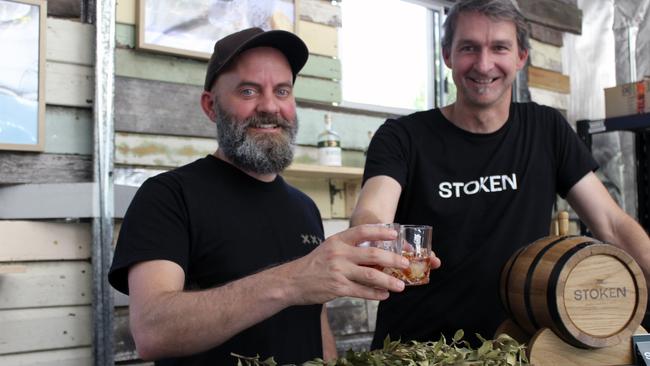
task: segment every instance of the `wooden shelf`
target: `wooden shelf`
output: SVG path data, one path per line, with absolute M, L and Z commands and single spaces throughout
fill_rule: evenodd
M 348 167 L 344 166 L 340 167 L 336 166 L 325 166 L 309 164 L 301 164 L 297 163 L 291 165 L 283 172 L 282 176 L 301 178 L 320 178 L 351 179 L 361 179 L 363 174 L 363 168 L 357 167 Z

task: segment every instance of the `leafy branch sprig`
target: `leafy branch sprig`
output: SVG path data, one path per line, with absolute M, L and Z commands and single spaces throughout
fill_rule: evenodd
M 486 340 L 478 334 L 475 334 L 482 343 L 478 349 L 473 349 L 468 342 L 462 339 L 464 335 L 463 330 L 458 330 L 448 345 L 444 335 L 436 342 L 431 341 L 425 342 L 411 341 L 405 344 L 398 341 L 391 341 L 389 337 L 385 338 L 383 349 L 370 351 L 347 351 L 343 357 L 327 362 L 319 358 L 303 363 L 302 366 L 480 366 L 518 366 L 529 365 L 525 353 L 525 347 L 506 334 L 499 335 L 495 340 Z M 249 357 L 233 354 L 238 360 L 237 366 L 278 366 L 272 357 L 262 361 L 258 357 Z

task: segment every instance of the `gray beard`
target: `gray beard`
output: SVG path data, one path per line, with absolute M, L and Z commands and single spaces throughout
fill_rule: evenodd
M 273 115 L 258 115 L 239 121 L 233 116 L 222 108 L 219 104 L 215 103 L 217 134 L 217 139 L 219 147 L 231 162 L 242 170 L 258 174 L 278 174 L 290 165 L 293 159 L 293 151 L 297 129 L 297 119 L 292 123 L 280 117 Z M 247 127 L 263 124 L 276 124 L 282 128 L 282 133 L 278 135 L 263 134 L 253 135 L 247 133 Z

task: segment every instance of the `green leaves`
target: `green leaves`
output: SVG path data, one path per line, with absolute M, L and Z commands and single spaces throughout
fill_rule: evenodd
M 436 342 L 423 342 L 411 341 L 405 344 L 398 341 L 391 341 L 389 337 L 385 338 L 383 349 L 379 350 L 355 352 L 351 350 L 347 351 L 343 357 L 326 363 L 321 359 L 315 359 L 302 364 L 302 366 L 519 366 L 528 365 L 528 361 L 525 355 L 525 347 L 506 334 L 502 334 L 493 340 L 487 340 L 477 334 L 476 335 L 483 344 L 476 350 L 471 348 L 469 342 L 463 340 L 464 334 L 463 330 L 458 330 L 453 337 L 451 343 L 447 344 L 444 335 Z M 272 358 L 260 362 L 259 357 L 247 357 L 231 354 L 238 358 L 238 366 L 277 366 Z

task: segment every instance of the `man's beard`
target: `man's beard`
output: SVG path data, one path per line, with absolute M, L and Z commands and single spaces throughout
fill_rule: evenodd
M 297 131 L 297 119 L 292 123 L 278 116 L 269 114 L 257 115 L 238 121 L 234 116 L 223 109 L 219 104 L 215 102 L 217 133 L 217 140 L 220 148 L 228 159 L 242 170 L 258 174 L 275 174 L 279 173 L 289 166 L 293 158 L 293 148 Z M 247 128 L 273 123 L 282 129 L 281 133 L 265 133 L 249 134 Z

